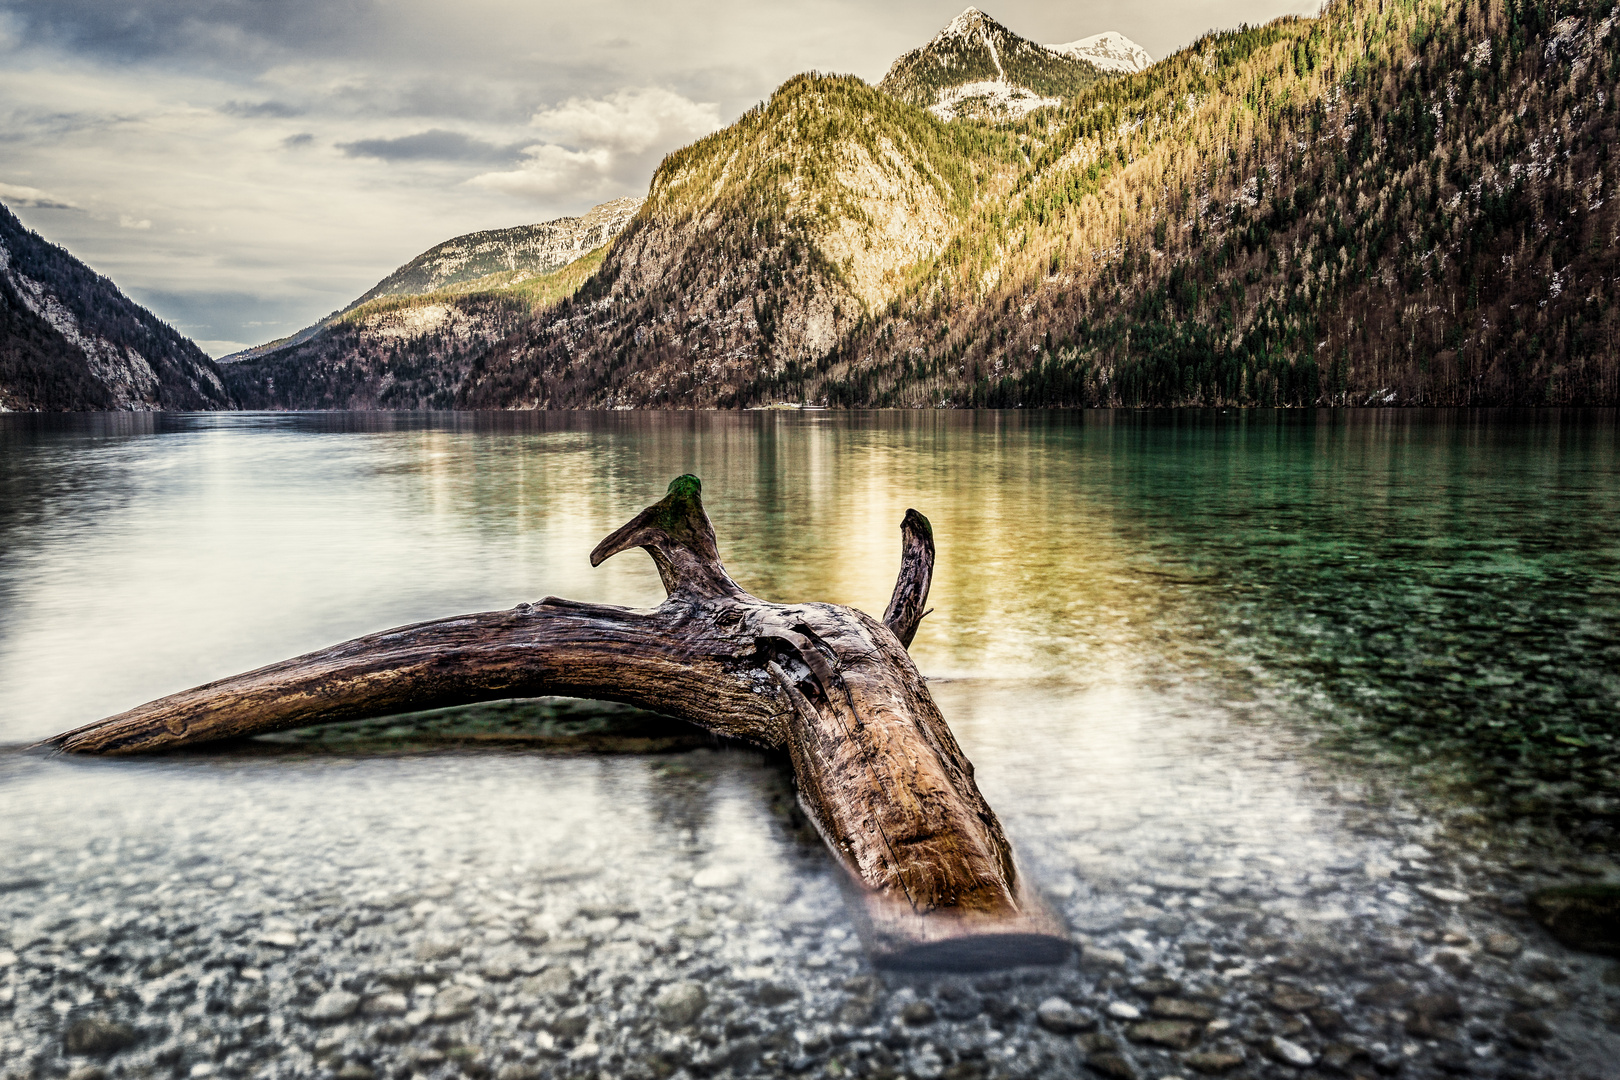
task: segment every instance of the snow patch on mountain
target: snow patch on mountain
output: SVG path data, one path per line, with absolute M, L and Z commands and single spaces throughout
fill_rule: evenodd
M 1061 105 L 1061 99 L 1044 97 L 1029 90 L 1000 80 L 974 82 L 943 89 L 939 92 L 938 101 L 927 110 L 943 121 L 949 122 L 959 115 L 1005 119 L 1021 117 L 1038 108 Z
M 1118 32 L 1109 31 L 1061 44 L 1049 44 L 1044 47 L 1057 54 L 1087 62 L 1105 71 L 1129 74 L 1141 71 L 1155 63 L 1147 51 Z

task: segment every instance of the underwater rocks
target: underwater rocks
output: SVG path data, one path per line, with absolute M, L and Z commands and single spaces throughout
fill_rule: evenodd
M 1527 906 L 1536 919 L 1559 941 L 1570 948 L 1607 955 L 1620 955 L 1620 884 L 1594 883 L 1544 888 L 1527 897 Z

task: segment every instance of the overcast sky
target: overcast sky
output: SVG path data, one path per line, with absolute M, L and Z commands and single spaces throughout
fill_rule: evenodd
M 878 81 L 896 56 L 923 43 L 962 9 L 961 0 L 893 0 L 888 3 L 598 0 L 0 0 L 0 199 L 31 227 L 81 258 L 216 355 L 285 335 L 343 306 L 412 256 L 454 235 L 569 215 L 616 196 L 642 193 L 662 155 L 728 123 L 794 73 L 817 68 Z M 1318 0 L 1103 0 L 1091 3 L 1016 1 L 984 5 L 1014 31 L 1041 42 L 1062 42 L 1108 30 L 1123 32 L 1159 59 L 1211 29 L 1317 10 Z

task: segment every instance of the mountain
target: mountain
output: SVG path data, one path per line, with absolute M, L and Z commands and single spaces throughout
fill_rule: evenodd
M 435 246 L 393 272 L 343 310 L 347 312 L 381 296 L 421 296 L 499 273 L 534 276 L 549 274 L 610 241 L 638 211 L 644 199 L 628 196 L 599 205 L 579 217 L 563 218 L 537 224 L 468 234 Z M 512 285 L 526 279 L 520 276 L 511 278 Z
M 1620 37 L 1606 0 L 1465 0 L 1438 6 L 1407 0 L 1333 0 L 1320 15 L 1208 35 L 1138 74 L 1097 80 L 1056 106 L 993 122 L 936 117 L 941 91 L 1011 69 L 1001 33 L 976 12 L 892 69 L 880 93 L 850 78 L 798 76 L 731 127 L 670 156 L 657 172 L 645 207 L 578 290 L 472 361 L 457 401 L 469 407 L 737 406 L 787 399 L 856 406 L 1069 405 L 1620 405 L 1620 165 L 1609 150 L 1619 134 Z M 1018 85 L 1055 97 L 1057 88 L 1028 77 Z
M 23 226 L 7 207 L 0 206 L 0 411 L 185 410 L 231 409 L 235 406 L 216 365 L 196 345 L 127 297 L 109 280 Z
M 1055 53 L 1088 63 L 1102 71 L 1123 74 L 1133 74 L 1145 70 L 1153 63 L 1151 56 L 1141 47 L 1117 32 L 1110 31 L 1062 44 L 1049 44 L 1044 47 Z
M 1021 37 L 972 6 L 950 22 L 930 42 L 896 60 L 878 88 L 907 103 L 928 109 L 944 121 L 963 116 L 994 120 L 1022 116 L 1035 108 L 1056 106 L 1100 80 L 1104 69 L 1084 56 L 1062 54 Z
M 593 208 L 584 215 L 518 227 L 467 234 L 439 244 L 406 263 L 339 312 L 290 337 L 232 355 L 222 361 L 226 382 L 247 408 L 445 409 L 453 402 L 471 357 L 524 324 L 530 314 L 574 290 L 600 263 L 602 247 L 636 215 L 644 200 L 624 197 Z

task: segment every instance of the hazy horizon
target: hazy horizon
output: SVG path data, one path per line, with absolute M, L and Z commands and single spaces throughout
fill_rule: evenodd
M 43 237 L 69 250 L 216 356 L 290 333 L 343 306 L 417 253 L 458 234 L 573 215 L 607 199 L 644 193 L 654 167 L 669 152 L 723 126 L 801 70 L 840 71 L 877 82 L 897 56 L 922 44 L 964 7 L 960 1 L 904 2 L 879 11 L 830 0 L 767 9 L 748 5 L 655 5 L 627 0 L 587 8 L 484 0 L 448 10 L 426 0 L 272 0 L 247 8 L 221 0 L 137 0 L 112 17 L 97 0 L 0 0 L 0 136 L 8 150 L 0 172 L 0 200 Z M 1050 5 L 1023 1 L 988 6 L 987 13 L 1032 40 L 1056 43 L 1115 29 L 1160 59 L 1210 30 L 1317 10 L 1316 0 L 1168 0 L 1147 4 Z

